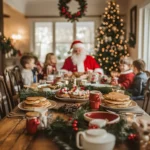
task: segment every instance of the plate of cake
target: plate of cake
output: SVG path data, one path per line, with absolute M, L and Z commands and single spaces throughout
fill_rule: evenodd
M 102 101 L 101 106 L 107 108 L 107 109 L 120 110 L 127 110 L 135 108 L 137 105 L 137 103 L 129 98 L 131 97 L 122 93 L 116 92 L 111 92 L 105 95 L 103 95 L 104 99 Z
M 53 108 L 58 104 L 54 101 L 46 99 L 45 97 L 36 96 L 34 97 L 27 97 L 26 100 L 25 100 L 22 102 L 18 104 L 18 108 L 25 111 L 32 111 L 39 110 L 45 108 L 49 108 L 47 109 Z
M 62 101 L 75 102 L 84 102 L 89 100 L 89 90 L 84 90 L 79 87 L 75 87 L 71 89 L 70 89 L 66 87 L 63 88 L 56 92 L 56 93 L 55 97 L 60 100 Z

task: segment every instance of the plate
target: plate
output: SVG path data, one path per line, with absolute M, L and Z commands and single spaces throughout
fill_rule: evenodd
M 23 102 L 22 102 L 18 104 L 18 108 L 24 111 L 37 111 L 42 109 L 46 107 L 44 107 L 36 108 L 37 107 L 28 109 L 23 108 Z M 51 105 L 47 107 L 46 108 L 50 109 L 55 107 L 57 104 L 55 101 L 50 100 L 48 101 L 52 104 Z
M 84 114 L 84 118 L 86 121 L 90 121 L 94 119 L 100 119 L 107 120 L 107 124 L 112 124 L 118 122 L 120 120 L 120 116 L 118 114 L 114 114 L 109 112 L 100 111 L 97 111 L 93 112 L 88 112 Z
M 89 100 L 90 99 L 82 99 L 68 98 L 63 98 L 57 97 L 55 94 L 55 98 L 56 98 L 61 101 L 70 102 L 85 102 Z
M 85 86 L 89 86 L 98 87 L 114 87 L 112 85 L 106 84 L 94 83 L 86 83 Z
M 135 101 L 131 100 L 131 105 L 127 107 L 122 108 L 118 108 L 106 106 L 102 103 L 101 104 L 102 107 L 112 110 L 120 111 L 123 110 L 129 110 L 134 109 L 137 105 L 137 103 Z
M 45 87 L 49 85 L 50 84 L 42 84 L 38 86 L 38 88 L 42 88 L 42 91 L 49 92 L 47 91 L 58 92 L 56 91 L 60 90 L 60 88 L 56 89 L 52 89 L 48 87 Z

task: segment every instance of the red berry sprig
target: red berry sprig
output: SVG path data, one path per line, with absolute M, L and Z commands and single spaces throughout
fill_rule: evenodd
M 76 120 L 74 120 L 72 124 L 73 129 L 74 131 L 78 131 L 78 121 Z
M 131 134 L 128 136 L 128 140 L 133 140 L 137 139 L 137 134 Z
M 100 128 L 96 125 L 89 125 L 89 129 L 97 129 Z

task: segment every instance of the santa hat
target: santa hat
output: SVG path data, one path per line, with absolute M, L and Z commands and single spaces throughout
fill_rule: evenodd
M 81 41 L 77 40 L 75 40 L 71 45 L 70 49 L 81 48 L 85 48 L 83 43 Z

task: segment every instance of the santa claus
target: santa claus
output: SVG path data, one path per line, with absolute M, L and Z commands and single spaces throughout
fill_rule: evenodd
M 87 71 L 97 72 L 102 74 L 102 69 L 100 69 L 100 67 L 96 61 L 92 56 L 86 54 L 86 51 L 84 45 L 81 41 L 77 40 L 73 42 L 71 46 L 72 51 L 72 55 L 66 59 L 62 68 L 62 70 L 66 71 L 67 72 L 73 72 L 71 73 L 78 72 L 89 72 Z

